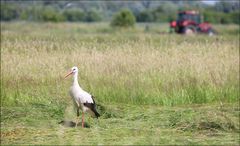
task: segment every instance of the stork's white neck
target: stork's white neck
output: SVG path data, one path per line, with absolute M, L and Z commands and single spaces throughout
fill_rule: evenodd
M 80 89 L 81 91 L 82 89 L 79 84 L 78 81 L 78 72 L 75 72 L 73 75 L 73 82 L 72 86 L 79 87 Z
M 75 72 L 73 76 L 73 85 L 79 85 L 78 80 L 78 72 Z

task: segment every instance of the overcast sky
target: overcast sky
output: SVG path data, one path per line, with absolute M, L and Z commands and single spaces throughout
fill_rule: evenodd
M 216 2 L 216 0 L 205 0 L 201 1 L 203 2 L 210 5 L 214 5 Z

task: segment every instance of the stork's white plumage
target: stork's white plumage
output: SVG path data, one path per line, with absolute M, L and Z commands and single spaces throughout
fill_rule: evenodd
M 101 115 L 97 112 L 96 108 L 96 105 L 92 95 L 91 95 L 85 91 L 79 86 L 78 79 L 78 68 L 76 67 L 72 67 L 70 72 L 65 76 L 65 78 L 69 76 L 69 75 L 73 75 L 73 83 L 71 87 L 69 92 L 73 100 L 75 106 L 77 110 L 77 116 L 76 127 L 78 123 L 79 112 L 80 108 L 82 111 L 82 127 L 84 127 L 84 113 L 86 112 L 90 113 L 93 117 L 97 117 L 97 118 Z

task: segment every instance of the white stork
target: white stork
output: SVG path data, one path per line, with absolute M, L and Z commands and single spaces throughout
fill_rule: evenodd
M 71 87 L 69 92 L 71 97 L 72 97 L 74 104 L 77 110 L 77 114 L 76 127 L 77 127 L 79 116 L 79 111 L 81 107 L 82 113 L 82 126 L 84 129 L 84 113 L 87 112 L 91 114 L 94 117 L 98 118 L 101 115 L 97 112 L 96 107 L 96 105 L 92 95 L 91 95 L 85 91 L 79 86 L 78 79 L 78 68 L 76 67 L 72 67 L 70 72 L 65 76 L 65 78 L 69 76 L 69 75 L 73 75 L 73 83 Z

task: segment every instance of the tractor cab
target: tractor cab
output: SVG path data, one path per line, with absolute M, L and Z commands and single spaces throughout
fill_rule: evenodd
M 199 24 L 200 22 L 201 24 L 201 19 L 199 13 L 195 11 L 182 11 L 184 12 L 179 12 L 177 21 L 180 23 L 183 22 L 187 21 Z

